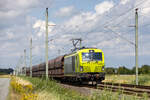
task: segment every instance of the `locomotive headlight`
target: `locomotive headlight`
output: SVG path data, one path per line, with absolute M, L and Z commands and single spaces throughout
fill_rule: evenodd
M 80 66 L 80 71 L 83 71 L 83 66 Z
M 105 67 L 104 69 L 104 65 L 102 68 L 102 71 L 104 71 Z

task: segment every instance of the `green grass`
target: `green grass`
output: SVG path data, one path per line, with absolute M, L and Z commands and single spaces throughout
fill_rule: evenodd
M 131 96 L 122 94 L 122 93 L 123 92 L 118 90 L 118 92 L 106 91 L 106 89 L 105 89 L 101 91 L 97 91 L 97 92 L 95 91 L 91 96 L 87 96 L 81 95 L 76 91 L 75 91 L 68 89 L 62 87 L 53 80 L 49 80 L 48 82 L 45 80 L 44 80 L 37 78 L 21 77 L 22 78 L 29 81 L 33 84 L 34 88 L 34 91 L 38 92 L 45 91 L 48 93 L 45 95 L 49 96 L 47 95 L 53 95 L 49 97 L 52 97 L 50 98 L 52 99 L 48 98 L 50 99 L 45 99 L 45 98 L 41 100 L 148 100 L 147 99 L 147 98 L 146 94 L 143 94 L 143 98 L 140 98 L 136 96 Z M 54 99 L 51 98 L 56 98 Z

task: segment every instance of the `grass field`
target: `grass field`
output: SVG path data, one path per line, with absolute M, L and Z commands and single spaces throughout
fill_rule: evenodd
M 107 82 L 120 83 L 133 84 L 135 84 L 135 75 L 106 75 L 105 80 L 102 82 Z M 139 75 L 139 84 L 142 85 L 150 85 L 150 75 Z
M 10 75 L 0 75 L 0 78 L 10 78 Z

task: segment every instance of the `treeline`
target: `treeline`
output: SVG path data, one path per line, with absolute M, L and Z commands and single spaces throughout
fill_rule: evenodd
M 0 69 L 0 75 L 2 75 L 9 74 L 13 72 L 13 69 L 11 68 L 7 68 L 9 69 Z
M 124 67 L 126 66 L 122 66 L 118 68 L 108 67 L 107 69 L 107 66 L 105 72 L 106 70 L 106 74 L 135 74 L 136 72 L 136 67 L 134 67 L 131 69 Z M 138 69 L 138 73 L 141 74 L 150 74 L 150 65 L 144 65 L 139 68 Z

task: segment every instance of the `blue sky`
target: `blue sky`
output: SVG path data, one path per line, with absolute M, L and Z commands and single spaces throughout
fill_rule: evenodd
M 135 65 L 134 46 L 124 39 L 125 38 L 130 41 L 134 43 L 135 35 L 134 28 L 128 27 L 135 24 L 135 8 L 138 7 L 139 19 L 139 66 L 146 64 L 150 64 L 150 41 L 149 43 L 150 36 L 149 31 L 150 33 L 150 1 L 148 0 L 29 0 L 1 0 L 0 3 L 0 47 L 0 68 L 6 68 L 10 67 L 15 68 L 19 61 L 19 67 L 23 66 L 23 53 L 24 49 L 27 49 L 27 65 L 29 65 L 29 43 L 31 36 L 33 39 L 33 65 L 38 64 L 45 61 L 45 24 L 45 8 L 48 7 L 49 9 L 49 24 L 55 24 L 55 27 L 49 27 L 49 40 L 53 40 L 49 42 L 49 59 L 59 56 L 58 52 L 60 49 L 60 55 L 64 54 L 69 53 L 72 46 L 71 42 L 69 40 L 72 38 L 82 38 L 83 40 L 82 46 L 95 47 L 103 50 L 105 57 L 106 67 L 114 67 L 125 66 L 131 68 Z

